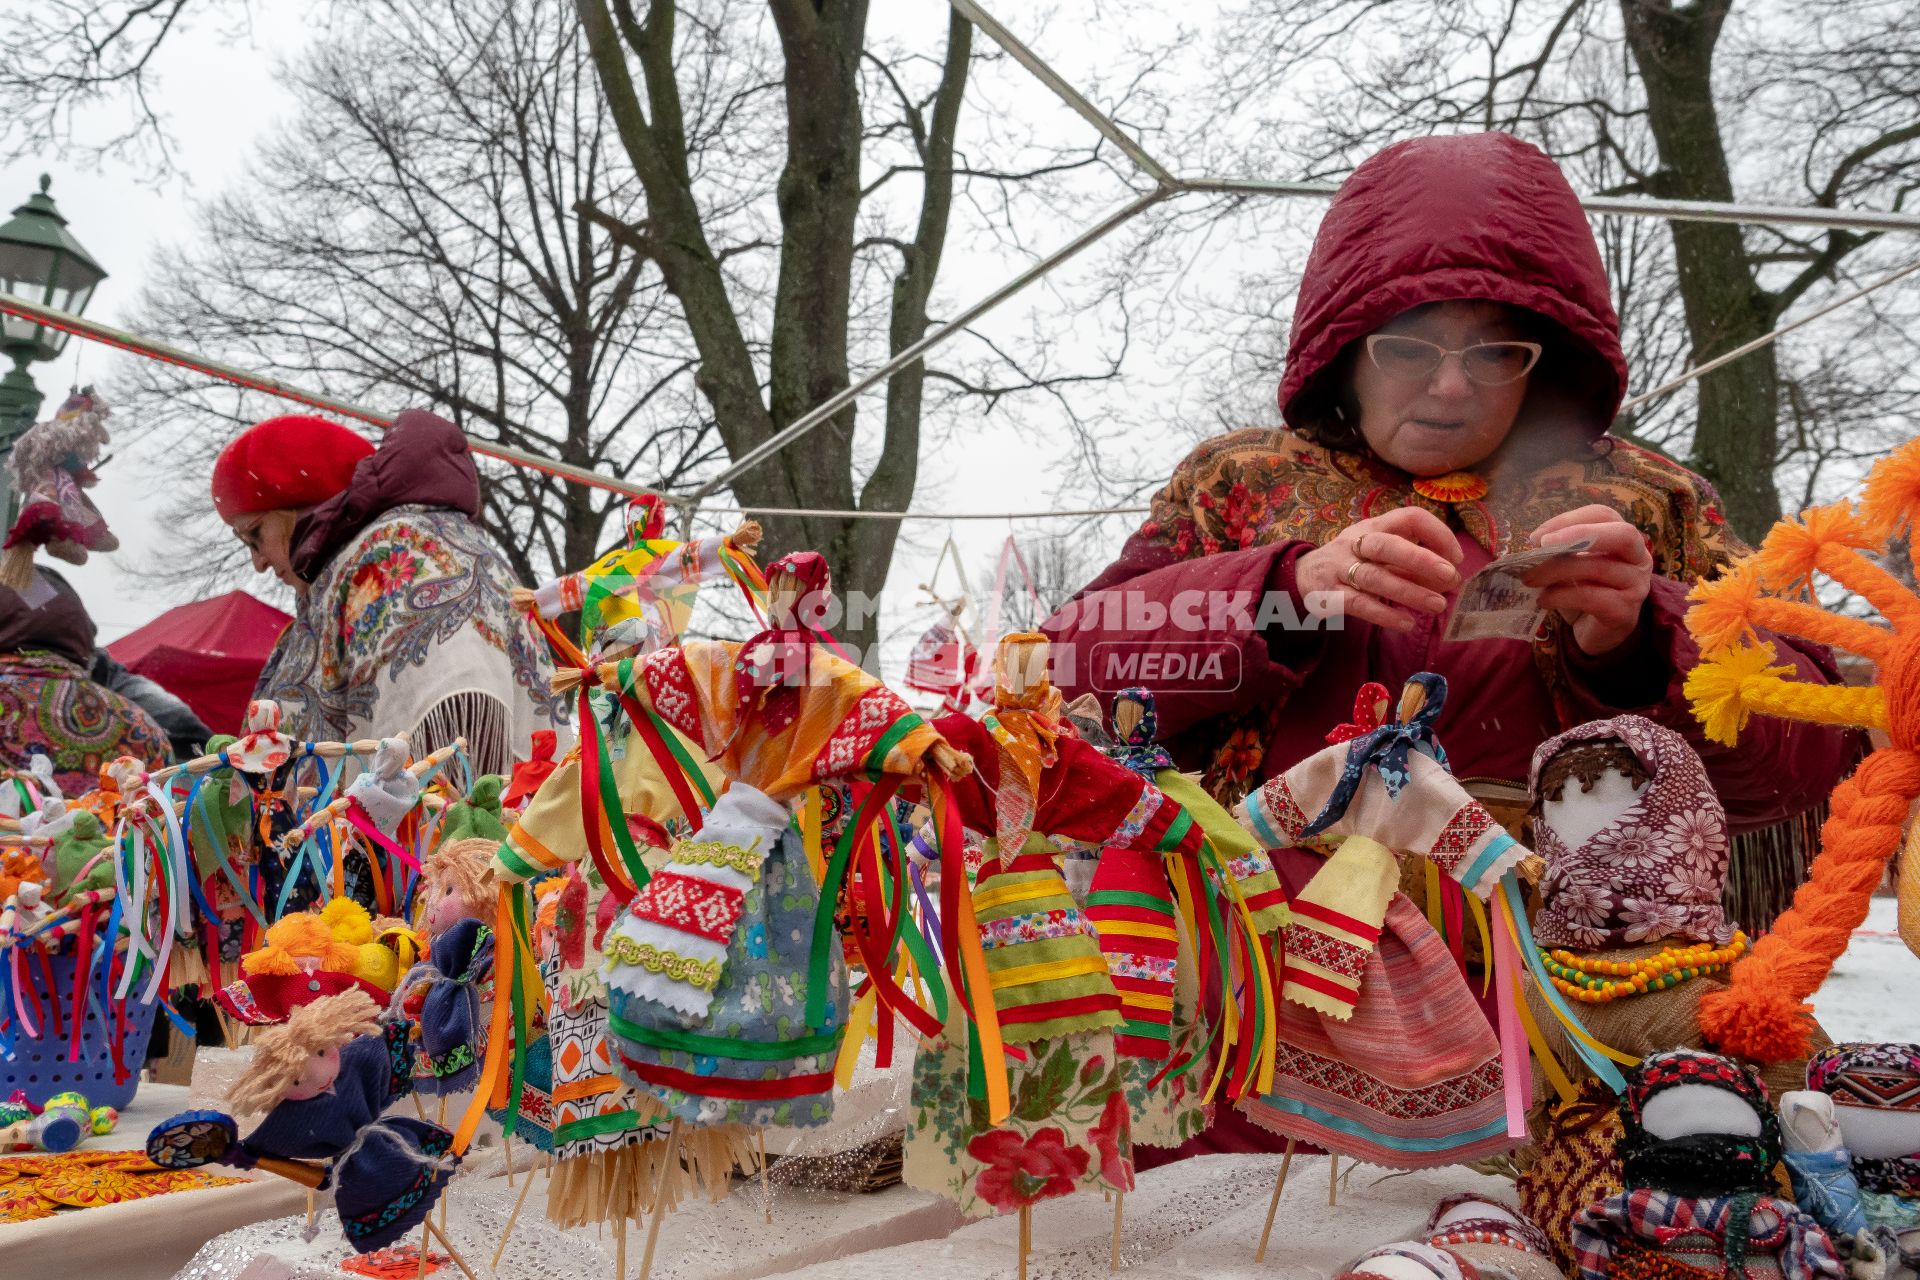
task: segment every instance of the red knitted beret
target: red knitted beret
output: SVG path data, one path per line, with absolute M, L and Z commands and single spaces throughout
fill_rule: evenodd
M 335 422 L 308 415 L 286 415 L 265 420 L 237 436 L 218 456 L 212 474 L 212 497 L 220 517 L 229 521 L 242 514 L 316 505 L 345 490 L 359 462 L 374 453 L 374 446 L 355 432 Z

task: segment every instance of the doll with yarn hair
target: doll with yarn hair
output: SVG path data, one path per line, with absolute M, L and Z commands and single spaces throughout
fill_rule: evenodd
M 228 1102 L 235 1114 L 262 1116 L 252 1130 L 222 1161 L 243 1167 L 260 1158 L 323 1160 L 347 1241 L 360 1253 L 389 1247 L 420 1225 L 443 1190 L 459 1159 L 450 1154 L 451 1134 L 440 1126 L 408 1116 L 384 1116 L 389 1106 L 412 1090 L 405 1020 L 381 1026 L 379 1004 L 357 990 L 317 1000 L 294 1011 L 287 1023 L 256 1033 L 253 1063 L 230 1091 Z
M 474 1086 L 487 1048 L 488 1012 L 493 998 L 492 970 L 495 939 L 491 921 L 495 896 L 488 872 L 495 843 L 482 837 L 448 841 L 429 856 L 422 870 L 419 915 L 429 948 L 428 959 L 407 972 L 395 992 L 395 1003 L 417 1019 L 416 1089 L 425 1094 L 444 1095 L 462 1092 Z
M 1920 510 L 1920 441 L 1913 441 L 1873 465 L 1859 500 L 1814 508 L 1775 524 L 1754 554 L 1692 590 L 1687 626 L 1706 658 L 1687 678 L 1685 690 L 1710 740 L 1733 745 L 1753 715 L 1882 730 L 1888 739 L 1834 789 L 1818 852 L 1792 906 L 1731 970 L 1729 989 L 1702 1000 L 1701 1025 L 1716 1046 L 1750 1059 L 1771 1062 L 1804 1058 L 1813 1047 L 1810 997 L 1818 990 L 1863 920 L 1920 794 L 1920 595 L 1870 557 L 1895 539 L 1910 537 Z M 1870 660 L 1874 683 L 1866 686 L 1813 686 L 1791 680 L 1757 629 L 1810 639 Z M 1811 595 L 1815 573 L 1862 596 L 1890 625 L 1829 612 Z M 1908 947 L 1920 954 L 1920 856 L 1902 860 L 1900 932 Z

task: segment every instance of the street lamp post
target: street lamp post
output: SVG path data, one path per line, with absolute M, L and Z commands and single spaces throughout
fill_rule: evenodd
M 29 197 L 0 228 L 0 292 L 76 314 L 81 314 L 106 273 L 72 234 L 49 193 L 51 177 L 42 174 L 38 192 Z M 0 362 L 12 365 L 0 380 L 0 463 L 11 451 L 13 440 L 33 424 L 43 398 L 28 370 L 31 362 L 52 360 L 60 354 L 69 335 L 32 321 L 0 314 Z M 0 468 L 0 514 L 11 525 L 14 501 L 6 472 Z

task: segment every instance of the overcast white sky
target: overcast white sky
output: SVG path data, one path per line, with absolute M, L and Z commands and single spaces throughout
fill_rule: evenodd
M 165 117 L 176 152 L 176 176 L 152 183 L 135 164 L 58 156 L 0 167 L 0 206 L 9 208 L 33 189 L 40 171 L 53 175 L 53 193 L 74 232 L 110 273 L 89 307 L 89 316 L 114 324 L 133 305 L 157 249 L 190 239 L 192 204 L 242 180 L 251 145 L 294 105 L 273 74 L 280 60 L 296 56 L 312 32 L 299 4 L 256 5 L 250 24 L 240 28 L 190 27 L 163 52 L 155 101 Z M 145 442 L 119 452 L 93 493 L 123 542 L 123 551 L 67 572 L 83 595 L 106 643 L 147 621 L 182 598 L 152 584 L 138 569 L 162 542 L 157 522 L 166 488 L 182 479 L 169 474 L 163 443 Z M 928 442 L 915 508 L 937 511 L 1045 510 L 1070 479 L 1065 446 L 1044 431 L 1013 432 L 989 422 L 960 436 Z M 997 521 L 910 524 L 896 559 L 885 617 L 901 645 L 935 616 L 930 607 L 915 608 L 918 588 L 949 530 L 960 544 L 969 573 L 979 578 L 1014 525 Z M 1066 5 L 1044 29 L 1025 25 L 1018 5 L 1002 14 L 1071 76 L 1092 78 L 1101 63 L 1099 46 L 1082 40 L 1071 10 L 1101 11 L 1096 0 Z M 51 406 L 72 383 L 93 381 L 112 402 L 115 369 L 131 358 L 74 339 L 60 360 L 33 370 Z M 952 243 L 942 274 L 948 309 L 987 291 L 1018 263 L 983 245 Z M 1088 128 L 1010 62 L 981 76 L 977 91 L 1019 95 L 1022 109 L 1044 114 L 1073 137 L 1091 138 Z M 1033 289 L 988 324 L 1010 330 L 1061 304 L 1045 289 Z M 946 6 L 937 0 L 914 0 L 875 22 L 944 24 Z M 1190 436 L 1172 433 L 1127 444 L 1172 464 L 1189 445 Z M 1137 517 L 1109 519 L 1095 539 L 1096 554 L 1114 552 Z M 1075 227 L 1036 230 L 1033 243 L 1046 249 L 1069 238 Z M 1099 208 L 1120 203 L 1128 193 L 1114 184 Z M 1131 356 L 1130 368 L 1152 353 Z

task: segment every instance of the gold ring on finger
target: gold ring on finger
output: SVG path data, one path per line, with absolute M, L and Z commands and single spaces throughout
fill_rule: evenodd
M 1356 590 L 1361 590 L 1357 581 L 1357 572 L 1366 561 L 1355 559 L 1345 572 L 1344 578 L 1348 586 Z

